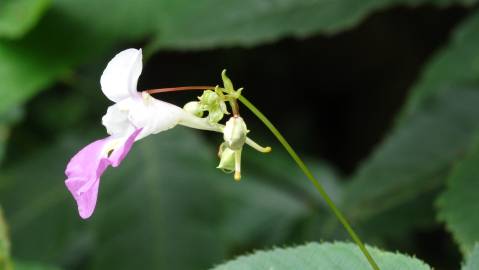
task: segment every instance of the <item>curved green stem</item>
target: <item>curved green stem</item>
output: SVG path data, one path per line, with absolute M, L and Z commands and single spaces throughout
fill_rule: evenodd
M 239 96 L 239 100 L 261 120 L 274 135 L 286 150 L 296 163 L 302 171 L 310 181 L 326 202 L 332 211 L 341 223 L 367 259 L 369 263 L 374 270 L 380 270 L 377 264 L 349 223 L 341 212 L 326 192 L 325 190 L 319 182 L 313 175 L 312 173 L 286 140 L 270 121 L 250 102 L 245 98 L 243 96 Z

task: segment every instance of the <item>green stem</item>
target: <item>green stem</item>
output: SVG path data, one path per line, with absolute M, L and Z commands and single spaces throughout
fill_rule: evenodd
M 302 171 L 310 181 L 326 202 L 332 211 L 341 223 L 367 259 L 369 263 L 374 270 L 380 270 L 377 264 L 349 223 L 341 212 L 329 196 L 317 179 L 316 179 L 308 168 L 286 140 L 270 121 L 268 120 L 266 116 L 259 111 L 254 105 L 245 98 L 243 96 L 239 96 L 239 100 L 261 120 L 274 135 L 286 150 L 296 163 Z

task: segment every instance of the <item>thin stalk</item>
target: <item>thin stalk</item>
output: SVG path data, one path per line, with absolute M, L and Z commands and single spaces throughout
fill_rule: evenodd
M 341 223 L 367 259 L 369 263 L 374 270 L 380 270 L 377 264 L 349 223 L 342 213 L 337 207 L 325 190 L 291 146 L 271 122 L 267 118 L 264 114 L 263 114 L 250 102 L 245 98 L 243 96 L 239 96 L 239 100 L 260 119 L 273 134 L 278 140 L 306 176 L 314 186 L 326 202 L 332 211 Z
M 214 89 L 214 86 L 180 86 L 182 87 L 176 87 L 166 88 L 150 89 L 145 91 L 149 93 L 150 94 L 154 94 L 158 93 L 171 92 L 184 91 L 195 90 L 199 90 Z

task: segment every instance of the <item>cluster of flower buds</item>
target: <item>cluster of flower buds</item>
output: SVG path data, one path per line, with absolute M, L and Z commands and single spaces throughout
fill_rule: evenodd
M 241 180 L 241 155 L 243 147 L 246 143 L 255 149 L 261 152 L 266 153 L 271 151 L 271 147 L 261 147 L 246 136 L 249 132 L 243 119 L 239 114 L 238 99 L 241 94 L 242 88 L 235 90 L 231 81 L 227 76 L 225 70 L 222 71 L 223 87 L 216 86 L 214 89 L 206 89 L 201 96 L 198 97 L 198 101 L 190 101 L 182 108 L 186 111 L 198 117 L 203 117 L 212 125 L 218 127 L 223 134 L 224 142 L 220 145 L 218 153 L 220 160 L 218 168 L 228 173 L 234 172 L 234 180 Z M 223 126 L 220 122 L 225 115 L 230 115 L 227 106 L 228 102 L 231 107 L 232 115 Z M 208 115 L 204 116 L 206 111 Z

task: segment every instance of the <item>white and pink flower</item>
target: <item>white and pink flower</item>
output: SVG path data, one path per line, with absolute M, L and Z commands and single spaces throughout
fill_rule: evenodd
M 207 130 L 218 131 L 218 127 L 209 124 L 206 119 L 197 117 L 177 106 L 154 98 L 147 93 L 137 91 L 137 82 L 142 70 L 142 50 L 128 49 L 117 54 L 108 64 L 101 77 L 101 88 L 106 97 L 116 103 L 108 108 L 107 113 L 102 117 L 102 122 L 110 136 L 96 141 L 88 145 L 78 152 L 69 162 L 65 172 L 67 177 L 65 184 L 77 203 L 80 217 L 86 219 L 90 217 L 94 211 L 97 201 L 100 178 L 108 166 L 117 167 L 128 153 L 135 142 L 149 135 L 158 133 L 172 128 L 179 124 L 190 127 Z

